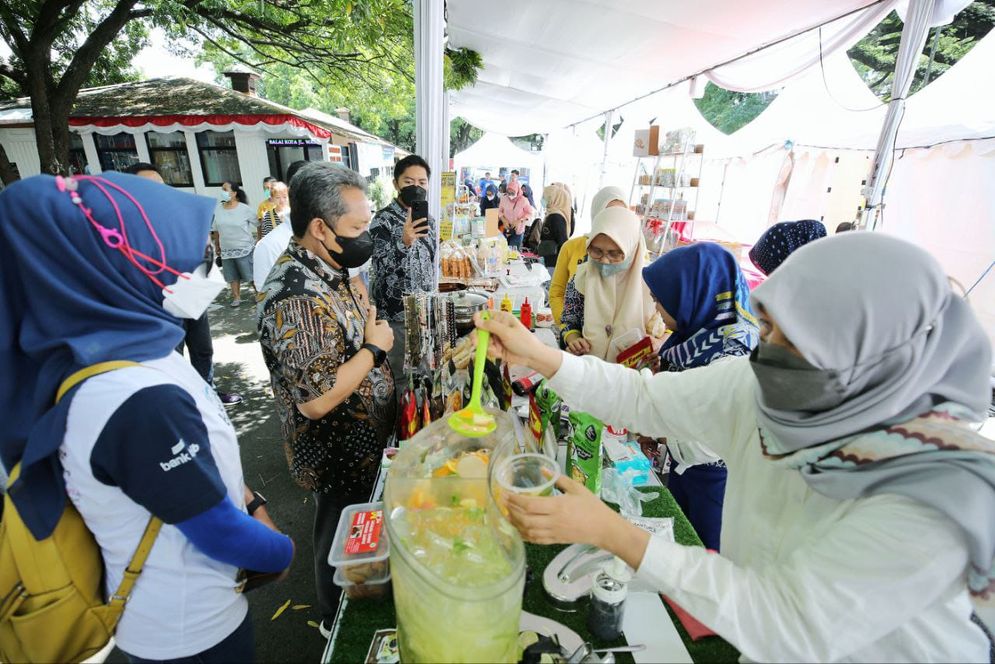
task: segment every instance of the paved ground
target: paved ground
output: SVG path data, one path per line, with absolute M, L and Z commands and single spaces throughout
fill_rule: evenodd
M 258 589 L 248 595 L 255 631 L 257 662 L 319 662 L 325 645 L 317 629 L 307 625 L 308 621 L 320 621 L 314 589 L 311 537 L 313 507 L 310 493 L 299 487 L 290 479 L 279 433 L 279 425 L 269 387 L 269 376 L 264 364 L 255 329 L 255 307 L 250 297 L 237 309 L 230 309 L 227 288 L 209 310 L 214 341 L 216 383 L 221 391 L 239 392 L 245 399 L 242 404 L 229 408 L 228 413 L 238 433 L 246 482 L 268 499 L 270 514 L 277 525 L 295 541 L 296 557 L 288 580 Z M 296 611 L 286 610 L 276 621 L 270 621 L 274 613 L 289 598 L 293 604 L 307 604 L 314 608 Z M 118 651 L 107 661 L 114 662 L 126 661 Z

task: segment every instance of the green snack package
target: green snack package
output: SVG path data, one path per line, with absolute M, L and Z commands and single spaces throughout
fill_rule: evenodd
M 556 432 L 556 425 L 559 421 L 562 401 L 547 385 L 547 380 L 543 379 L 530 395 L 530 404 L 529 427 L 535 440 L 540 447 L 545 431 L 552 423 Z
M 567 476 L 583 484 L 596 495 L 600 495 L 602 464 L 602 439 L 603 425 L 600 420 L 586 413 L 572 410 L 569 414 L 570 432 L 567 449 L 566 470 Z

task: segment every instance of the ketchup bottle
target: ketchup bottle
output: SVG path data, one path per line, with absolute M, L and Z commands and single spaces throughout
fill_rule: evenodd
M 530 330 L 533 330 L 533 322 L 532 309 L 527 297 L 526 297 L 520 308 L 520 319 L 522 324 Z

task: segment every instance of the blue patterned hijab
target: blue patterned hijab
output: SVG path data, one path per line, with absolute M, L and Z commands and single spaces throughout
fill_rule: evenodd
M 665 254 L 643 270 L 643 278 L 655 299 L 677 323 L 676 328 L 660 350 L 663 370 L 678 371 L 707 365 L 719 357 L 748 355 L 759 341 L 759 328 L 750 308 L 748 287 L 734 256 L 717 243 L 701 242 L 675 249 Z
M 821 222 L 814 220 L 802 220 L 793 222 L 780 222 L 769 228 L 758 240 L 749 253 L 749 257 L 756 267 L 766 275 L 770 275 L 791 253 L 808 243 L 820 238 L 826 237 L 827 233 L 825 226 Z
M 38 538 L 46 537 L 56 525 L 65 503 L 62 469 L 56 453 L 63 440 L 72 392 L 57 405 L 52 404 L 59 384 L 74 371 L 99 362 L 117 360 L 142 361 L 166 357 L 184 337 L 181 321 L 163 309 L 163 290 L 117 250 L 111 249 L 71 199 L 72 194 L 59 186 L 66 181 L 49 176 L 36 176 L 13 184 L 0 193 L 0 353 L 0 401 L 4 406 L 4 425 L 0 431 L 0 457 L 8 470 L 21 461 L 21 476 L 10 488 L 10 494 L 30 531 Z M 141 177 L 112 173 L 97 179 L 78 178 L 78 195 L 98 224 L 110 229 L 125 229 L 130 247 L 166 264 L 182 273 L 194 270 L 203 260 L 214 202 Z M 162 245 L 156 242 L 137 206 L 113 185 L 124 189 L 142 206 Z M 154 276 L 169 286 L 177 277 L 164 270 Z

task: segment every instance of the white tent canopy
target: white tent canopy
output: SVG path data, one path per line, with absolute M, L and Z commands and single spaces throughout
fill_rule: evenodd
M 452 46 L 473 48 L 483 56 L 484 67 L 475 86 L 454 95 L 454 112 L 476 126 L 509 135 L 545 132 L 573 124 L 700 73 L 737 89 L 762 89 L 781 86 L 784 81 L 818 62 L 820 49 L 824 55 L 854 44 L 898 4 L 897 0 L 755 0 L 749 3 L 707 0 L 689 3 L 676 0 L 546 0 L 506 0 L 494 20 L 482 20 L 494 7 L 478 0 L 465 0 L 448 6 L 448 32 Z M 772 45 L 769 51 L 754 51 Z
M 529 178 L 537 200 L 541 193 L 544 175 L 544 165 L 542 156 L 522 149 L 514 145 L 507 137 L 493 133 L 485 133 L 479 140 L 465 150 L 456 154 L 453 159 L 455 168 L 458 172 L 462 167 L 489 168 L 496 179 L 499 168 L 506 167 L 510 169 L 519 168 L 529 168 Z

